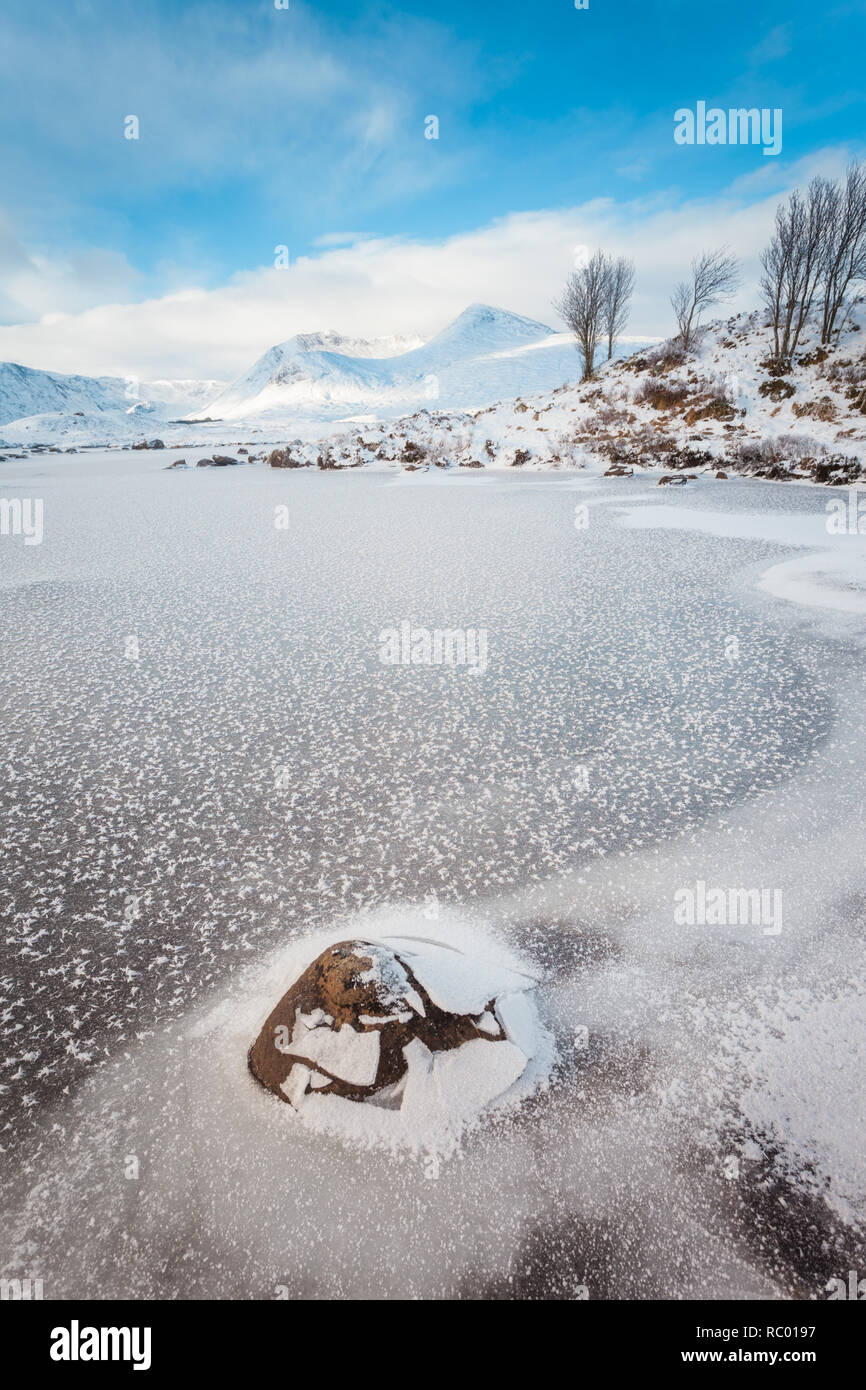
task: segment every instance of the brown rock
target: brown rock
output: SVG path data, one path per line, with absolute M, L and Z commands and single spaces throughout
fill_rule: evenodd
M 273 450 L 268 457 L 268 463 L 271 468 L 302 468 L 306 466 L 303 461 L 295 458 L 291 453 L 289 448 Z
M 328 947 L 311 964 L 274 1007 L 248 1054 L 249 1070 L 268 1090 L 298 1106 L 307 1092 L 334 1093 L 359 1102 L 400 1081 L 407 1067 L 403 1049 L 416 1037 L 431 1051 L 453 1049 L 470 1040 L 504 1041 L 505 1033 L 495 1016 L 493 1000 L 479 1018 L 447 1012 L 435 1005 L 408 965 L 386 945 L 350 939 Z

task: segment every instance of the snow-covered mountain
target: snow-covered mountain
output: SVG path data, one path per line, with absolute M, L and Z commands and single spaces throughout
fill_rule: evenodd
M 201 414 L 224 421 L 259 420 L 291 422 L 295 416 L 333 407 L 371 411 L 408 409 L 433 400 L 452 409 L 481 405 L 526 391 L 551 388 L 574 376 L 577 361 L 572 339 L 536 321 L 482 304 L 474 304 L 432 339 L 406 349 L 397 339 L 384 340 L 391 350 L 384 352 L 382 343 L 353 341 L 334 334 L 299 335 L 269 349 L 249 370 L 212 401 Z
M 232 384 L 192 380 L 140 382 L 134 378 L 65 376 L 10 364 L 0 364 L 0 430 L 4 444 L 48 443 L 70 447 L 85 444 L 127 444 L 158 437 L 172 447 L 189 445 L 191 425 L 202 445 L 212 436 L 222 443 L 255 435 L 276 441 L 290 432 L 313 440 L 348 417 L 389 419 L 419 409 L 467 410 L 480 408 L 524 394 L 549 391 L 575 379 L 579 364 L 572 337 L 531 319 L 482 304 L 473 304 L 427 342 L 416 336 L 361 339 L 330 332 L 299 334 L 269 349 Z M 635 349 L 635 340 L 617 344 L 617 356 Z
M 160 419 L 176 418 L 200 407 L 223 387 L 224 383 L 213 380 L 161 380 L 145 382 L 129 377 L 92 377 L 45 371 L 9 362 L 0 363 L 0 426 L 35 416 L 68 415 L 89 417 L 102 415 L 121 416 L 127 413 L 145 413 Z
M 303 351 L 327 351 L 353 357 L 386 358 L 396 356 L 422 346 L 425 340 L 420 335 L 394 335 L 371 339 L 366 339 L 342 335 L 332 330 L 323 332 L 297 335 L 292 341 L 297 343 Z

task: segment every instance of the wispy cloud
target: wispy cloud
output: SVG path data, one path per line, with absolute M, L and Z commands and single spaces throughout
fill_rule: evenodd
M 64 314 L 75 313 L 97 304 L 133 297 L 141 277 L 122 255 L 112 250 L 95 249 L 70 251 L 64 255 L 51 255 L 37 249 L 26 247 L 15 233 L 7 216 L 0 214 L 0 322 L 15 323 L 41 320 L 45 324 Z
M 354 35 L 350 27 L 323 33 L 327 15 L 294 0 L 290 10 L 212 3 L 162 9 L 121 0 L 111 5 L 73 4 L 52 9 L 50 25 L 33 23 L 33 7 L 12 1 L 0 50 L 0 132 L 4 145 L 4 184 L 18 211 L 40 204 L 61 216 L 67 236 L 76 237 L 81 219 L 124 233 L 133 244 L 159 201 L 198 221 L 197 198 L 208 198 L 229 222 L 239 199 L 248 213 L 265 208 L 272 226 L 303 230 L 345 215 L 346 206 L 368 210 L 447 182 L 464 157 L 455 146 L 432 153 L 423 136 L 423 115 L 416 74 L 425 63 L 436 66 L 438 99 L 445 105 L 462 89 L 478 89 L 471 58 L 435 23 L 408 17 L 399 25 L 383 20 Z M 140 139 L 124 139 L 124 118 L 138 117 Z M 34 101 L 33 76 L 38 73 L 39 99 Z
M 750 61 L 754 66 L 759 67 L 787 56 L 791 49 L 791 26 L 788 22 L 772 28 L 750 52 L 748 56 Z

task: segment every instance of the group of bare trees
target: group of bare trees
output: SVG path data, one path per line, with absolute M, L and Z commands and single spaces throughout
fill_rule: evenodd
M 774 335 L 774 356 L 780 367 L 789 367 L 804 327 L 815 306 L 821 313 L 821 344 L 829 344 L 842 329 L 856 288 L 866 277 L 866 163 L 851 165 L 842 181 L 816 176 L 803 193 L 797 190 L 777 209 L 774 235 L 761 257 L 761 289 Z
M 852 164 L 841 181 L 817 175 L 804 191 L 796 190 L 777 208 L 774 235 L 761 256 L 761 290 L 774 337 L 774 358 L 780 369 L 789 368 L 806 323 L 814 313 L 820 316 L 821 342 L 828 345 L 842 332 L 851 305 L 866 278 L 866 162 Z M 634 263 L 625 257 L 613 258 L 599 250 L 578 270 L 573 271 L 555 308 L 574 333 L 582 362 L 582 380 L 592 377 L 599 345 L 606 336 L 608 360 L 612 355 L 614 342 L 626 325 L 635 278 Z M 702 252 L 691 263 L 689 278 L 678 283 L 670 300 L 677 324 L 676 344 L 686 353 L 694 348 L 703 312 L 727 298 L 739 285 L 739 263 L 726 247 Z
M 587 381 L 593 374 L 599 344 L 606 338 L 608 360 L 612 357 L 615 339 L 622 333 L 628 320 L 629 306 L 634 285 L 635 271 L 633 262 L 624 257 L 613 258 L 598 250 L 581 269 L 571 272 L 562 295 L 555 303 L 555 308 L 574 334 L 582 362 L 582 379 Z
M 587 380 L 593 375 L 597 350 L 602 339 L 606 338 L 608 360 L 612 357 L 614 342 L 626 327 L 635 278 L 634 263 L 625 257 L 613 258 L 598 250 L 581 269 L 571 272 L 563 294 L 553 305 L 575 335 L 583 366 L 582 379 Z M 738 261 L 723 248 L 703 253 L 692 261 L 690 279 L 678 283 L 671 300 L 678 326 L 678 343 L 685 352 L 693 347 L 702 313 L 732 292 L 738 284 Z

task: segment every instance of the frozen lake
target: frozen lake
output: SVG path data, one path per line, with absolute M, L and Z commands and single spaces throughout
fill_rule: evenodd
M 253 467 L 165 472 L 171 454 L 89 454 L 0 464 L 0 497 L 42 499 L 44 540 L 0 536 L 3 648 L 2 911 L 3 1143 L 8 1166 L 2 1272 L 43 1277 L 47 1296 L 290 1297 L 809 1297 L 862 1261 L 866 1181 L 857 1117 L 864 1115 L 866 871 L 862 851 L 864 615 L 796 602 L 782 582 L 759 588 L 760 575 L 828 549 L 824 491 L 733 480 L 660 493 L 653 477 L 605 480 L 591 474 L 314 474 Z M 474 1131 L 450 1159 L 362 1151 L 292 1128 L 287 1110 L 251 1082 L 231 1014 L 290 941 L 356 915 L 413 923 L 455 919 L 501 935 L 546 971 L 542 998 L 562 1059 L 550 1089 Z M 781 927 L 676 922 L 675 896 L 699 883 L 781 893 Z M 405 625 L 485 634 L 485 668 L 381 661 L 382 633 Z M 863 538 L 839 537 L 839 549 L 858 556 Z

